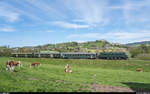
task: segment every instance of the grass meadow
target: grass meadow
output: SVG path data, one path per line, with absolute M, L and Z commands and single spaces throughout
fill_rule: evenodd
M 93 77 L 95 73 L 96 75 L 96 84 L 103 85 L 118 86 L 122 87 L 135 88 L 150 89 L 150 61 L 138 60 L 101 60 L 95 59 L 97 60 L 85 59 L 60 59 L 38 58 L 9 58 L 1 57 L 0 60 L 0 92 L 91 92 L 89 85 L 94 83 L 93 82 Z M 17 66 L 15 69 L 15 72 L 9 72 L 5 70 L 5 62 L 8 60 L 22 61 L 23 66 L 20 70 Z M 65 73 L 64 70 L 64 65 L 69 64 L 73 72 L 71 73 Z M 31 68 L 29 67 L 32 62 L 40 62 L 41 66 L 38 68 Z M 136 68 L 143 68 L 143 72 L 136 72 Z

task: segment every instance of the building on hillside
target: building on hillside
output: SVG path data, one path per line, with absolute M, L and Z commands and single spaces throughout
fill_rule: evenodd
M 111 43 L 111 45 L 116 46 L 120 46 L 122 44 L 116 43 Z

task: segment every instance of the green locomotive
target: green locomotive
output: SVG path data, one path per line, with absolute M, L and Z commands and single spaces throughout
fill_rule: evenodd
M 102 52 L 104 53 L 100 53 L 98 56 L 99 59 L 103 59 L 112 60 L 119 60 L 124 59 L 124 60 L 128 59 L 128 56 L 123 52 Z

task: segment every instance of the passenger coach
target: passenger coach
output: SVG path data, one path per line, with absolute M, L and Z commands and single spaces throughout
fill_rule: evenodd
M 74 52 L 69 52 L 65 53 L 61 53 L 61 58 L 70 59 L 96 59 L 96 53 L 88 53 Z

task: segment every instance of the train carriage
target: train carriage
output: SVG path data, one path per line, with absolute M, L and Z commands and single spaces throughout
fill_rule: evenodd
M 65 53 L 61 53 L 61 58 L 70 59 L 96 59 L 96 54 L 94 53 L 88 53 L 74 52 L 67 52 Z
M 12 53 L 12 57 L 26 57 L 30 58 L 34 57 L 33 54 L 34 53 Z
M 60 53 L 58 52 L 44 52 L 40 53 L 34 53 L 34 57 L 38 57 L 47 58 L 60 58 Z

